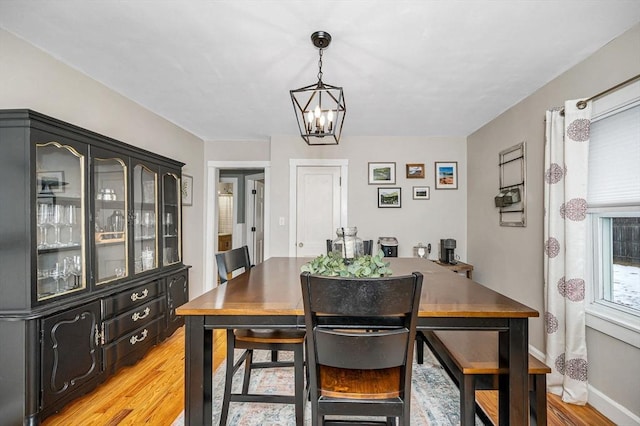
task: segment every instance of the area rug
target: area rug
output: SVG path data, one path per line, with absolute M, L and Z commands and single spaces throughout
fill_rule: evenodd
M 449 426 L 460 424 L 459 409 L 459 392 L 455 384 L 449 377 L 443 368 L 425 346 L 423 365 L 414 363 L 412 382 L 411 425 L 424 426 Z M 229 410 L 228 425 L 241 426 L 286 426 L 295 425 L 295 415 L 293 406 L 289 404 L 242 403 L 232 402 Z M 268 392 L 276 394 L 292 394 L 293 368 L 279 368 L 277 369 L 258 370 L 252 373 L 250 392 Z M 215 371 L 214 379 L 213 424 L 218 425 L 224 386 L 224 363 Z M 238 371 L 234 377 L 233 392 L 241 392 L 242 372 Z M 305 425 L 311 425 L 311 414 L 310 403 L 305 404 Z M 267 359 L 271 353 L 266 351 L 256 351 L 255 359 Z M 172 426 L 184 426 L 184 411 L 176 419 Z M 480 419 L 476 416 L 476 425 L 483 425 Z M 281 356 L 284 360 L 288 354 L 284 352 Z

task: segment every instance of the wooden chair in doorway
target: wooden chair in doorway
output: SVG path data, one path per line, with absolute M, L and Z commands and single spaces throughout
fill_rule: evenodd
M 306 272 L 301 275 L 301 279 L 307 336 L 307 362 L 312 409 L 312 425 L 343 425 L 351 419 L 325 419 L 327 415 L 378 417 L 384 418 L 364 422 L 360 417 L 356 423 L 369 425 L 378 424 L 395 425 L 398 417 L 400 425 L 408 426 L 410 421 L 411 381 L 413 352 L 419 303 L 423 276 L 417 272 L 407 276 L 371 278 L 347 278 L 316 276 Z
M 305 331 L 301 330 L 265 329 L 228 329 L 227 334 L 227 356 L 224 393 L 220 421 L 220 425 L 226 425 L 230 403 L 237 402 L 287 403 L 295 405 L 296 425 L 302 425 L 304 416 L 304 404 L 306 397 L 304 382 L 305 377 L 304 364 L 304 351 Z M 254 394 L 249 392 L 249 387 L 252 370 L 260 368 L 278 368 L 281 367 L 294 367 L 294 395 Z M 216 259 L 221 283 L 233 286 L 233 281 L 229 281 L 234 272 L 244 269 L 244 274 L 251 269 L 251 264 L 247 245 L 243 247 L 216 254 Z M 232 393 L 233 376 L 244 362 L 245 368 L 242 389 L 241 393 Z M 253 360 L 254 350 L 265 350 L 272 351 L 272 361 L 257 362 Z M 277 361 L 277 351 L 292 351 L 294 355 L 294 362 Z M 235 349 L 244 349 L 242 354 L 234 363 L 235 355 Z

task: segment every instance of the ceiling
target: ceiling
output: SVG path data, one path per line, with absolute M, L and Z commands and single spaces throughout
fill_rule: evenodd
M 427 0 L 423 1 L 287 0 L 152 0 L 0 0 L 0 26 L 119 93 L 207 141 L 212 140 L 267 140 L 274 134 L 297 134 L 297 125 L 288 91 L 317 82 L 318 54 L 309 37 L 316 30 L 328 31 L 334 39 L 323 55 L 323 82 L 344 88 L 347 110 L 342 136 L 467 136 L 640 21 L 640 0 Z

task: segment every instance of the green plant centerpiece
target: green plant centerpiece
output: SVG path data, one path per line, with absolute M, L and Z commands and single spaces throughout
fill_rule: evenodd
M 331 252 L 327 254 L 322 254 L 300 267 L 302 272 L 308 272 L 314 275 L 345 277 L 356 277 L 363 278 L 388 276 L 392 274 L 392 270 L 388 267 L 390 263 L 383 260 L 384 254 L 380 251 L 374 255 L 366 255 L 346 260 L 338 252 Z

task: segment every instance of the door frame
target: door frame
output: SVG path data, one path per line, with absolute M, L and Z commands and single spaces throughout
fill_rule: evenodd
M 289 179 L 290 183 L 289 194 L 290 203 L 289 218 L 289 257 L 296 257 L 297 209 L 297 168 L 300 166 L 329 166 L 334 167 L 339 166 L 341 169 L 341 185 L 340 183 L 341 199 L 340 226 L 346 226 L 348 215 L 347 201 L 348 197 L 348 159 L 290 159 L 289 163 L 290 167 Z
M 270 201 L 271 161 L 207 161 L 207 174 L 205 224 L 205 245 L 203 253 L 204 275 L 205 281 L 203 287 L 203 293 L 217 286 L 217 267 L 216 269 L 214 258 L 218 248 L 217 235 L 218 227 L 216 214 L 218 207 L 217 194 L 220 169 L 264 169 L 265 179 L 265 198 L 264 202 L 265 206 L 264 219 L 265 223 L 264 236 L 265 245 L 264 250 L 264 260 L 270 258 Z

